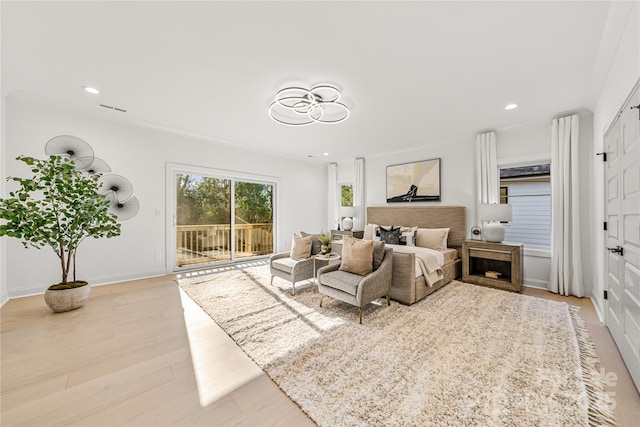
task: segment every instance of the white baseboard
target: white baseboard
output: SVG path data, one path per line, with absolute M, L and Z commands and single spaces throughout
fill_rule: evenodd
M 36 285 L 38 286 L 33 286 L 25 288 L 21 288 L 16 290 L 9 291 L 8 295 L 9 299 L 19 298 L 26 297 L 43 294 L 48 286 L 49 285 Z
M 10 298 L 9 298 L 8 294 L 3 294 L 0 298 L 0 309 L 6 303 L 8 302 Z
M 156 277 L 159 277 L 167 275 L 166 273 L 148 272 L 148 273 L 137 275 L 125 275 L 102 280 L 98 279 L 90 281 L 91 286 L 100 286 L 113 284 L 133 280 L 138 280 Z M 7 297 L 7 301 L 11 299 L 27 297 L 37 295 L 43 295 L 49 285 L 38 285 L 10 291 Z
M 549 281 L 548 283 L 548 281 L 530 278 L 525 277 L 523 280 L 523 285 L 532 288 L 547 290 L 548 290 Z
M 601 324 L 606 326 L 605 323 L 604 314 L 600 309 L 600 308 L 595 299 L 593 296 L 591 296 L 589 297 L 595 310 L 599 320 Z

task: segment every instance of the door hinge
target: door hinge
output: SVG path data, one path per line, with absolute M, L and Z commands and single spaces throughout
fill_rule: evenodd
M 603 222 L 603 230 L 606 231 L 608 230 L 608 224 L 605 220 L 605 222 Z
M 607 300 L 608 298 L 608 291 L 606 290 L 604 290 L 604 299 Z
M 602 155 L 603 157 L 603 161 L 606 162 L 607 160 L 607 153 L 605 152 L 600 152 L 595 154 L 598 155 Z

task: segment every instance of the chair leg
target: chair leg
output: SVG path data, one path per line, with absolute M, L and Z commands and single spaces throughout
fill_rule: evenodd
M 322 306 L 324 295 L 321 295 L 320 302 L 320 307 L 322 307 Z
M 292 290 L 291 294 L 294 295 L 295 295 L 295 282 L 293 282 L 292 286 Z
M 271 278 L 270 285 L 273 286 L 273 282 L 275 275 L 273 274 L 272 273 Z
M 390 293 L 387 293 L 386 296 L 388 304 L 389 307 L 390 305 Z
M 359 321 L 361 325 L 362 323 L 362 312 L 363 312 L 362 308 L 359 308 Z

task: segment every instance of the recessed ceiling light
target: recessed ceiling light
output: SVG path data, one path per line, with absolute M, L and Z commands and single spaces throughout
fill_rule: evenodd
M 87 86 L 82 86 L 82 90 L 83 88 L 86 92 L 97 95 L 100 94 L 100 91 L 95 88 Z
M 512 110 L 518 107 L 518 104 L 514 103 L 510 103 L 512 104 L 509 104 L 505 106 L 505 110 Z
M 328 152 L 324 152 L 323 154 L 324 156 L 328 156 L 330 154 Z

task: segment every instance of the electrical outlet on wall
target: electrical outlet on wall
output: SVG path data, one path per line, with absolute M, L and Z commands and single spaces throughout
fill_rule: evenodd
M 159 261 L 160 260 L 162 259 L 162 255 L 161 252 L 156 252 L 155 255 L 155 259 Z

